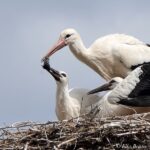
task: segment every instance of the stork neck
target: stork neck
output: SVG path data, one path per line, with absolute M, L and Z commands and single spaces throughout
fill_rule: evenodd
M 107 109 L 108 112 L 109 108 L 111 111 L 113 108 L 113 103 L 111 103 L 108 99 L 109 95 L 113 92 L 111 91 L 110 91 L 106 93 L 101 100 L 100 103 L 102 107 Z
M 72 52 L 76 57 L 78 59 L 87 65 L 92 68 L 99 74 L 99 69 L 98 67 L 92 59 L 91 56 L 92 56 L 89 50 L 89 49 L 86 48 L 83 43 L 81 39 L 79 40 L 78 40 L 73 43 L 69 45 L 69 47 Z M 101 74 L 103 74 L 102 72 Z
M 83 58 L 85 54 L 86 55 L 87 50 L 83 43 L 81 39 L 79 40 L 77 40 L 69 45 L 69 47 L 72 52 L 77 58 L 81 59 L 82 56 Z
M 69 98 L 69 94 L 68 85 L 64 85 L 61 84 L 57 85 L 57 90 L 56 95 L 57 103 L 62 103 Z
M 108 97 L 111 93 L 111 91 L 107 92 L 109 93 L 106 93 L 100 101 L 100 105 L 101 115 L 104 117 L 108 116 L 106 117 L 113 115 L 114 111 L 117 110 L 117 106 L 112 104 L 108 101 Z

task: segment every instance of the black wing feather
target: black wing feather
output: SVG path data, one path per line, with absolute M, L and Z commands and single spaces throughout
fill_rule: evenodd
M 150 96 L 142 96 L 140 97 L 131 98 L 125 99 L 120 99 L 120 101 L 116 103 L 120 104 L 133 107 L 150 107 Z
M 142 73 L 139 77 L 139 81 L 140 80 L 135 87 L 128 96 L 128 98 L 124 99 L 125 98 L 120 99 L 120 101 L 116 103 L 120 104 L 133 107 L 150 107 L 150 63 L 148 64 L 143 64 L 141 67 Z
M 133 70 L 139 67 L 140 66 L 148 64 L 150 64 L 150 62 L 143 62 L 145 63 L 134 65 L 132 65 L 130 69 Z
M 128 95 L 129 98 L 133 98 L 143 96 L 150 95 L 150 62 L 149 64 L 145 64 L 141 66 L 141 68 L 143 72 L 139 77 L 140 80 L 139 84 L 138 82 L 137 84 L 133 91 Z
M 149 47 L 150 47 L 150 44 L 145 44 Z

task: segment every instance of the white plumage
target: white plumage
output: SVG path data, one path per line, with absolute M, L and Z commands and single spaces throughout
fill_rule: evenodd
M 105 116 L 126 115 L 131 114 L 136 112 L 138 113 L 149 112 L 150 110 L 150 64 L 147 64 L 140 66 L 133 71 L 124 79 L 123 79 L 119 77 L 113 78 L 112 80 L 105 84 L 87 93 L 91 94 L 96 93 L 102 91 L 111 90 L 99 101 L 98 108 L 98 109 L 102 110 L 100 111 L 99 115 Z
M 88 48 L 85 47 L 83 43 L 79 34 L 78 32 L 73 29 L 67 29 L 61 32 L 59 40 L 56 45 L 52 48 L 50 50 L 43 58 L 43 60 L 49 57 L 54 53 L 65 46 L 68 45 L 73 54 L 81 61 L 90 67 L 94 70 L 100 75 L 107 80 L 109 80 L 112 78 L 116 77 L 120 77 L 125 78 L 129 73 L 130 72 L 138 66 L 143 64 L 146 63 L 150 62 L 150 49 L 149 45 L 146 44 L 135 38 L 134 37 L 122 34 L 116 34 L 108 35 L 98 39 Z
M 58 71 L 50 67 L 47 61 L 45 61 L 45 63 L 43 66 L 43 68 L 47 70 L 54 78 L 56 81 L 57 86 L 56 95 L 56 109 L 55 107 L 56 114 L 59 120 L 66 120 L 74 118 L 87 113 L 92 109 L 100 99 L 100 96 L 96 95 L 98 94 L 91 95 L 87 95 L 87 93 L 89 90 L 81 88 L 77 88 L 71 89 L 69 91 L 68 84 L 68 77 L 66 73 L 61 71 Z

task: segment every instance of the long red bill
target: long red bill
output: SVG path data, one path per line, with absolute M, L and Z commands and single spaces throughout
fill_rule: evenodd
M 64 47 L 65 46 L 66 46 L 65 40 L 60 40 L 57 42 L 58 43 L 54 45 L 42 59 L 43 60 L 44 60 L 48 58 L 57 51 Z

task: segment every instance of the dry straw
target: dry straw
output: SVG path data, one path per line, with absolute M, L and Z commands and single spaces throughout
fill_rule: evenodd
M 28 150 L 45 149 L 56 150 L 60 149 L 71 150 L 76 149 L 85 150 L 90 149 L 88 150 L 95 149 L 93 150 L 100 149 L 150 149 L 150 112 L 145 114 L 138 114 L 124 117 L 102 118 L 89 119 L 89 117 L 85 116 L 67 121 L 59 122 L 48 122 L 43 124 L 31 122 L 27 121 L 28 122 L 18 122 L 8 127 L 0 128 L 0 149 L 7 149 L 11 150 L 11 149 L 15 150 L 20 149 Z

